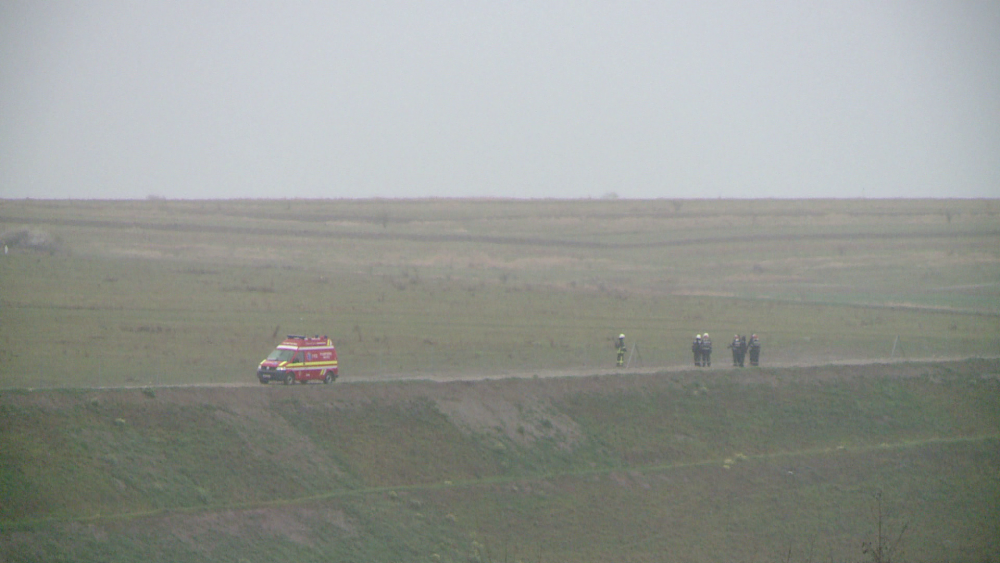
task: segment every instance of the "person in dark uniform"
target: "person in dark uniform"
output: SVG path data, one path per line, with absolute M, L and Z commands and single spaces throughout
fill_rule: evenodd
M 737 367 L 741 365 L 741 360 L 740 356 L 741 346 L 740 336 L 736 334 L 731 344 L 726 347 L 732 350 L 733 366 Z
M 710 367 L 711 363 L 712 343 L 708 332 L 702 334 L 701 343 L 702 367 Z
M 759 339 L 756 334 L 752 334 L 748 343 L 748 347 L 750 363 L 751 366 L 758 366 L 761 349 L 761 344 Z
M 618 340 L 616 344 L 617 354 L 617 366 L 621 368 L 624 364 L 624 360 L 625 354 L 627 350 L 625 342 L 625 335 L 620 333 Z
M 702 350 L 701 335 L 697 333 L 691 347 L 693 353 L 694 363 L 695 367 L 701 367 L 702 355 Z
M 740 336 L 739 361 L 739 367 L 744 367 L 745 360 L 748 349 L 747 339 L 745 335 Z

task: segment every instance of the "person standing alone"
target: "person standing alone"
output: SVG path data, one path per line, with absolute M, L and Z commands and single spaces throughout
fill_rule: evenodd
M 625 342 L 625 336 L 623 333 L 619 335 L 618 340 L 616 344 L 617 354 L 617 367 L 623 367 L 624 363 L 625 354 L 627 350 Z
M 740 336 L 735 334 L 732 343 L 727 347 L 732 350 L 733 364 L 734 367 L 737 367 L 741 365 L 741 356 L 740 358 L 741 345 Z

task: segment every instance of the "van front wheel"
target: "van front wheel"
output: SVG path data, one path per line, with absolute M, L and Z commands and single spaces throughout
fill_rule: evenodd
M 327 371 L 324 378 L 323 383 L 328 384 L 333 382 L 335 378 L 331 372 Z
M 294 373 L 289 372 L 286 376 L 284 383 L 288 385 L 294 384 L 296 380 L 295 377 Z

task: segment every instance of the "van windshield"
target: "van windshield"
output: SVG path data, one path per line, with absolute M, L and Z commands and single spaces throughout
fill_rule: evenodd
M 289 361 L 294 353 L 294 350 L 282 349 L 276 349 L 267 356 L 267 360 L 282 361 Z

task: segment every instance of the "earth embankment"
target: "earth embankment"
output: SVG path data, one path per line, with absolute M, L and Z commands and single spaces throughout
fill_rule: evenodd
M 495 560 L 514 551 L 541 561 L 598 561 L 626 554 L 634 560 L 655 560 L 671 548 L 680 560 L 714 560 L 805 548 L 841 561 L 857 555 L 857 545 L 872 531 L 871 506 L 876 494 L 891 507 L 891 526 L 909 525 L 910 553 L 959 560 L 996 553 L 1000 470 L 1000 359 L 648 373 L 455 381 L 339 382 L 333 385 L 9 391 L 0 395 L 3 481 L 0 509 L 0 549 L 7 560 L 73 559 L 202 561 L 225 559 L 255 561 L 261 556 L 299 560 Z

